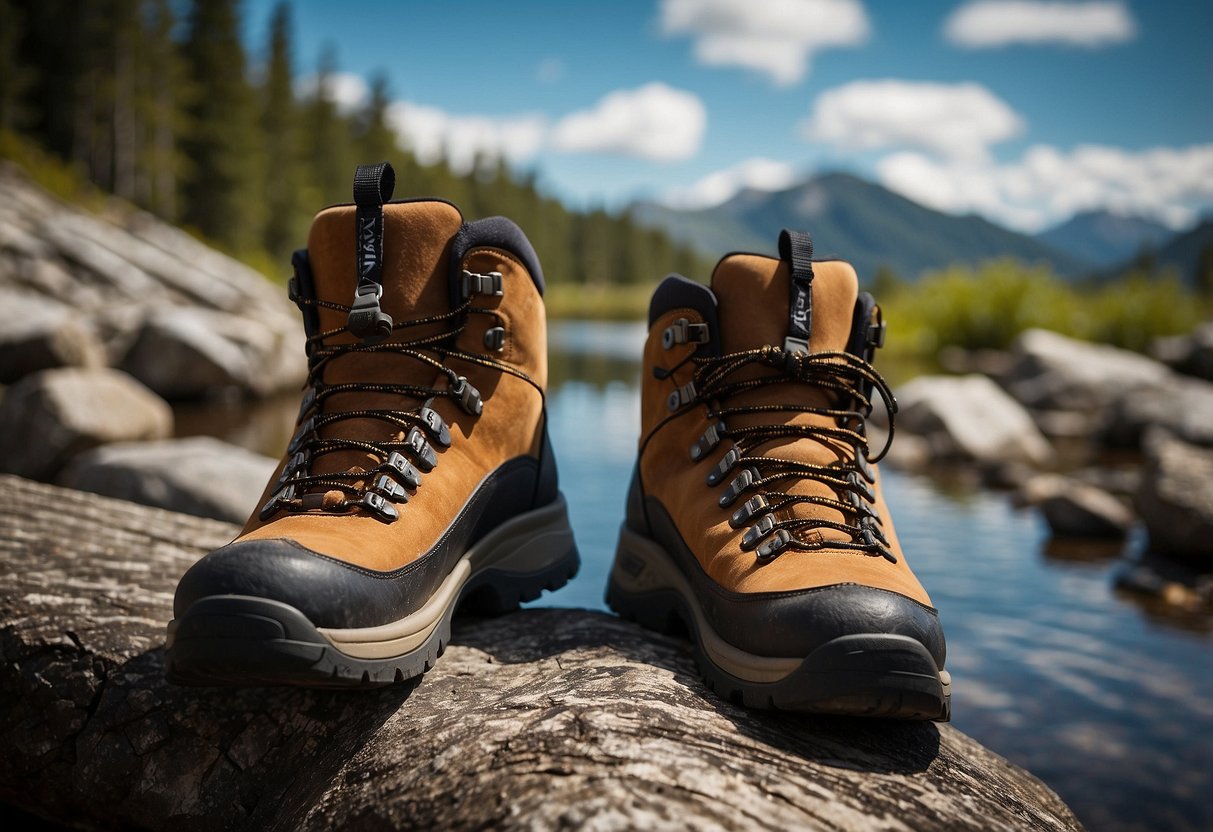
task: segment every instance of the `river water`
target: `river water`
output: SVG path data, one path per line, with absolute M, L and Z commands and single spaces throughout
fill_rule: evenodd
M 1049 541 L 1047 528 L 1034 511 L 1013 508 L 1004 494 L 947 485 L 885 468 L 886 496 L 907 556 L 940 610 L 948 640 L 948 666 L 954 679 L 953 722 L 959 729 L 1048 782 L 1091 830 L 1213 830 L 1213 620 L 1198 616 L 1177 616 L 1113 589 L 1113 575 L 1142 540 L 1139 533 L 1125 547 L 1061 547 Z M 605 609 L 603 594 L 633 463 L 639 427 L 639 356 L 645 330 L 638 324 L 554 322 L 551 327 L 550 430 L 584 566 L 568 587 L 534 604 Z M 182 410 L 178 432 L 215 434 L 276 457 L 285 444 L 297 404 L 294 397 L 251 408 Z

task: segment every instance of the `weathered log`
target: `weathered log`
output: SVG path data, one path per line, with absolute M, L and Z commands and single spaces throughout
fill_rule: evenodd
M 451 646 L 435 669 L 417 683 L 369 692 L 176 688 L 164 682 L 162 636 L 176 579 L 204 550 L 229 540 L 234 526 L 0 476 L 0 524 L 6 578 L 0 594 L 0 804 L 83 828 L 261 829 L 526 827 L 685 828 L 1077 829 L 1080 825 L 1057 796 L 1037 780 L 947 725 L 803 717 L 743 710 L 708 693 L 695 672 L 687 645 L 596 612 L 534 609 L 494 619 L 457 619 Z

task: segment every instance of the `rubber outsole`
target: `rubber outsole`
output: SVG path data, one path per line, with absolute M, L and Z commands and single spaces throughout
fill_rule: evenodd
M 521 603 L 537 599 L 544 590 L 555 591 L 577 574 L 580 561 L 569 529 L 566 545 L 559 545 L 538 569 L 525 571 L 510 570 L 498 560 L 472 571 L 425 632 L 423 641 L 405 652 L 381 658 L 355 657 L 339 649 L 327 635 L 295 607 L 272 599 L 240 595 L 220 595 L 201 598 L 167 628 L 166 675 L 171 683 L 193 686 L 233 686 L 288 685 L 327 688 L 371 688 L 405 682 L 431 669 L 450 643 L 451 619 L 457 610 L 483 615 L 497 615 L 516 609 Z M 527 560 L 534 560 L 534 552 L 527 552 Z M 545 531 L 550 542 L 551 528 Z
M 723 698 L 745 707 L 813 713 L 947 722 L 950 718 L 950 675 L 938 667 L 926 647 L 911 637 L 880 633 L 859 633 L 838 637 L 823 644 L 801 660 L 787 660 L 788 669 L 778 678 L 767 682 L 740 678 L 713 659 L 708 643 L 723 643 L 711 629 L 687 586 L 651 586 L 640 592 L 626 589 L 627 572 L 621 571 L 618 554 L 606 591 L 606 604 L 622 618 L 667 635 L 689 634 L 697 667 L 707 686 Z M 620 549 L 635 563 L 636 543 L 627 544 L 628 531 L 621 539 Z M 651 562 L 662 550 L 650 541 L 643 556 Z M 664 568 L 677 568 L 667 554 Z M 772 662 L 768 658 L 753 656 L 754 663 Z

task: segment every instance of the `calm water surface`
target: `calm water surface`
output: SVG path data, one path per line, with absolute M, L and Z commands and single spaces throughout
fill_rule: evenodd
M 1061 549 L 1049 543 L 1046 527 L 1034 512 L 1013 509 L 1003 494 L 946 488 L 928 478 L 885 472 L 886 497 L 908 556 L 941 612 L 948 638 L 948 666 L 954 678 L 953 721 L 958 728 L 1042 778 L 1062 796 L 1090 829 L 1213 830 L 1213 621 L 1168 616 L 1113 590 L 1112 579 L 1124 553 L 1115 550 Z M 581 573 L 566 588 L 534 604 L 604 609 L 603 592 L 621 517 L 639 429 L 638 361 L 645 330 L 640 325 L 560 322 L 551 326 L 550 430 L 583 561 Z M 214 433 L 277 456 L 297 407 L 293 396 L 288 403 L 267 403 L 251 414 L 245 409 L 225 420 L 212 413 L 183 413 L 179 431 Z

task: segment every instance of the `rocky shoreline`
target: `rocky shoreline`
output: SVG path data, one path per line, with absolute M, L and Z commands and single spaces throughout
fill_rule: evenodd
M 0 162 L 0 309 L 0 384 L 8 385 L 0 402 L 0 471 L 233 522 L 243 522 L 277 463 L 219 440 L 173 439 L 172 402 L 214 398 L 229 400 L 262 397 L 300 386 L 306 374 L 300 317 L 283 290 L 237 261 L 206 246 L 183 231 L 124 205 L 102 217 L 63 203 L 34 185 L 17 168 Z
M 1121 540 L 1143 526 L 1148 542 L 1115 578 L 1119 588 L 1149 593 L 1179 605 L 1213 609 L 1213 323 L 1206 323 L 1189 335 L 1157 340 L 1150 357 L 1109 346 L 1075 340 L 1047 330 L 1022 332 L 1008 353 L 949 351 L 940 358 L 952 375 L 920 376 L 898 392 L 897 438 L 888 462 L 904 470 L 962 479 L 973 484 L 1008 492 L 1016 505 L 1036 507 L 1056 541 Z

